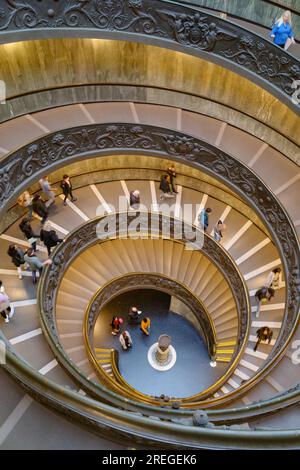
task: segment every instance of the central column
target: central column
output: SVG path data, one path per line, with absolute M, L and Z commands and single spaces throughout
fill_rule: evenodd
M 164 334 L 160 336 L 159 335 L 156 351 L 155 356 L 159 364 L 163 365 L 167 363 L 169 358 L 170 352 L 171 338 L 168 334 Z

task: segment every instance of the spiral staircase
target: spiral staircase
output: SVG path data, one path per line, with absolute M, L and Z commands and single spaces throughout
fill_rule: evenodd
M 97 7 L 71 4 L 65 9 L 50 1 L 24 11 L 6 1 L 0 19 L 0 54 L 7 96 L 0 108 L 0 277 L 16 311 L 10 323 L 1 322 L 1 351 L 5 349 L 5 360 L 1 366 L 0 449 L 115 449 L 138 448 L 210 448 L 225 449 L 299 448 L 299 263 L 300 216 L 299 211 L 299 106 L 292 97 L 292 80 L 300 79 L 297 43 L 289 53 L 279 50 L 265 39 L 268 20 L 285 3 L 263 1 L 267 6 L 259 26 L 249 10 L 243 19 L 238 11 L 228 10 L 228 19 L 220 18 L 215 2 L 169 2 L 161 0 L 138 2 L 100 2 Z M 207 361 L 215 361 L 217 374 L 209 387 L 184 397 L 172 396 L 167 400 L 140 392 L 122 377 L 115 350 L 92 341 L 101 298 L 104 305 L 128 285 L 138 287 L 140 282 L 174 286 L 192 308 L 192 317 L 207 347 Z M 57 190 L 55 204 L 50 208 L 49 225 L 65 240 L 51 253 L 53 264 L 45 268 L 37 287 L 31 283 L 31 272 L 25 271 L 21 281 L 6 252 L 10 243 L 28 247 L 18 227 L 26 211 L 17 205 L 17 196 L 26 189 L 33 193 L 40 191 L 38 179 L 46 173 Z M 281 266 L 283 274 L 273 300 L 263 305 L 258 319 L 255 292 L 263 285 L 270 270 Z M 153 239 L 146 229 L 140 229 L 137 237 L 130 238 L 127 225 L 135 216 L 159 218 L 161 224 L 173 227 L 169 235 L 158 229 Z M 171 161 L 176 167 L 177 195 L 161 202 L 158 182 Z M 177 240 L 172 230 L 184 223 L 204 238 L 204 245 L 188 249 L 187 240 Z M 104 241 L 94 236 L 97 223 L 115 218 L 120 221 L 120 237 L 111 234 Z M 59 184 L 64 173 L 70 174 L 77 200 L 64 206 Z M 257 329 L 267 324 L 273 331 L 273 340 L 254 351 Z M 176 20 L 178 14 L 188 15 L 194 31 L 185 37 Z M 206 235 L 198 225 L 198 217 L 204 206 L 212 209 Z M 135 211 L 128 210 L 129 192 L 139 189 L 142 207 Z M 213 228 L 220 218 L 227 225 L 220 245 L 213 240 Z M 197 426 L 195 411 L 206 410 L 209 426 Z M 218 30 L 217 36 L 207 36 L 200 22 Z M 47 259 L 46 248 L 38 243 L 38 257 Z M 133 20 L 123 25 L 113 21 L 118 15 Z M 293 9 L 297 40 L 299 12 Z M 40 222 L 36 215 L 32 224 L 38 231 Z M 176 314 L 186 315 L 181 303 Z

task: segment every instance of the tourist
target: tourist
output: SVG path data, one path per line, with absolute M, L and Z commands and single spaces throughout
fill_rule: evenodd
M 167 198 L 174 197 L 174 196 L 171 191 L 170 176 L 168 175 L 163 175 L 161 179 L 160 185 L 159 188 L 162 192 L 160 198 L 160 200 Z
M 257 306 L 256 317 L 257 319 L 259 317 L 260 313 L 261 304 L 271 300 L 274 296 L 275 292 L 273 288 L 264 286 L 255 293 L 255 297 L 257 302 Z
M 254 347 L 254 351 L 256 351 L 259 344 L 263 341 L 268 341 L 269 345 L 273 336 L 273 332 L 269 327 L 265 326 L 264 326 L 258 329 L 256 334 L 257 336 L 257 341 Z
M 223 236 L 223 231 L 224 231 L 226 227 L 220 219 L 214 228 L 214 237 L 215 241 L 220 242 Z
M 120 334 L 119 340 L 123 349 L 123 350 L 127 350 L 132 347 L 132 340 L 130 335 L 128 331 L 125 331 Z
M 25 252 L 19 247 L 13 244 L 10 244 L 7 253 L 11 258 L 12 262 L 17 268 L 18 273 L 19 275 L 19 279 L 22 279 L 22 267 L 25 263 L 24 256 L 25 256 Z
M 150 331 L 151 321 L 149 317 L 144 317 L 141 322 L 141 324 L 140 328 L 143 334 L 146 334 L 144 335 L 148 336 L 150 335 Z
M 33 250 L 30 247 L 24 257 L 25 262 L 28 264 L 30 269 L 32 273 L 32 278 L 33 284 L 36 284 L 37 280 L 37 271 L 39 271 L 39 275 L 41 276 L 44 266 L 52 263 L 51 259 L 47 259 L 46 261 L 42 262 L 36 255 Z
M 113 335 L 117 335 L 120 331 L 120 325 L 123 323 L 123 319 L 116 316 L 115 315 L 112 319 L 111 324 L 112 330 L 111 334 Z
M 61 187 L 64 195 L 65 196 L 64 198 L 63 205 L 65 206 L 67 205 L 67 201 L 69 195 L 71 199 L 71 202 L 74 202 L 78 199 L 74 197 L 72 191 L 72 185 L 69 176 L 65 174 L 61 183 Z
M 48 227 L 45 228 L 40 230 L 40 240 L 43 242 L 47 249 L 48 255 L 49 257 L 51 254 L 51 248 L 56 246 L 60 243 L 63 242 L 63 239 L 59 238 L 55 230 L 48 230 Z
M 131 306 L 129 310 L 129 317 L 131 322 L 134 323 L 140 320 L 139 319 L 139 318 L 142 312 L 141 310 L 137 310 L 139 309 L 135 306 Z
M 176 171 L 174 166 L 172 163 L 172 165 L 168 167 L 167 172 L 169 176 L 170 180 L 170 183 L 171 191 L 175 193 L 179 193 L 178 192 L 176 189 L 175 181 L 174 180 L 176 177 Z
M 33 198 L 28 191 L 23 192 L 18 199 L 18 203 L 20 206 L 29 210 L 28 217 L 29 220 L 32 220 L 33 207 L 32 204 Z
M 47 208 L 54 203 L 55 203 L 55 195 L 53 191 L 57 189 L 56 188 L 52 188 L 47 175 L 39 180 L 39 183 L 43 192 L 47 199 L 47 201 L 45 204 Z
M 19 225 L 19 227 L 23 234 L 30 244 L 34 252 L 36 251 L 36 248 L 37 238 L 39 238 L 39 235 L 35 234 L 28 218 L 24 218 Z
M 137 190 L 135 190 L 130 192 L 130 198 L 129 202 L 130 206 L 131 209 L 136 210 L 139 208 L 140 202 L 140 192 Z
M 292 29 L 291 12 L 286 10 L 279 19 L 275 23 L 270 34 L 273 39 L 274 44 L 282 48 L 287 49 L 290 44 L 294 43 L 294 34 Z
M 43 225 L 46 221 L 48 217 L 48 209 L 45 203 L 39 194 L 36 194 L 33 199 L 33 211 L 42 219 L 41 221 L 41 225 Z
M 276 268 L 270 272 L 267 278 L 265 286 L 268 287 L 275 289 L 275 288 L 279 288 L 280 284 L 281 271 L 282 271 L 280 267 Z
M 208 209 L 203 208 L 200 213 L 198 218 L 199 224 L 204 231 L 206 232 L 208 228 L 209 224 L 209 215 L 212 211 L 212 209 L 210 208 L 206 208 Z
M 4 319 L 6 323 L 8 323 L 14 314 L 14 307 L 11 307 L 9 298 L 5 291 L 2 281 L 0 281 L 0 313 L 1 315 Z

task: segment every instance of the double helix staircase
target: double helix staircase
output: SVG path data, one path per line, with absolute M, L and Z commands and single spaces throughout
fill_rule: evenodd
M 49 347 L 50 341 L 41 321 L 38 296 L 29 271 L 24 271 L 21 281 L 7 254 L 8 245 L 12 243 L 28 248 L 18 227 L 24 211 L 14 205 L 12 197 L 0 220 L 0 277 L 15 309 L 15 315 L 9 323 L 1 323 L 0 353 L 7 340 L 9 362 L 0 369 L 1 402 L 0 411 L 0 447 L 15 449 L 23 445 L 29 448 L 120 448 L 138 446 L 158 446 L 159 441 L 169 446 L 234 448 L 299 447 L 299 323 L 291 325 L 285 315 L 297 301 L 297 297 L 287 297 L 289 286 L 284 274 L 271 302 L 263 305 L 258 319 L 255 291 L 263 285 L 270 270 L 284 265 L 284 261 L 264 223 L 270 214 L 255 213 L 244 201 L 243 194 L 236 194 L 222 181 L 196 171 L 192 160 L 186 165 L 176 161 L 178 193 L 173 199 L 164 201 L 164 211 L 176 219 L 185 217 L 184 205 L 192 205 L 191 223 L 197 224 L 200 209 L 207 207 L 212 208 L 208 233 L 212 237 L 214 226 L 220 218 L 227 225 L 221 245 L 234 261 L 245 283 L 250 300 L 250 323 L 245 345 L 234 365 L 240 327 L 233 291 L 220 270 L 201 253 L 185 250 L 184 246 L 169 239 L 116 239 L 89 247 L 69 264 L 59 287 L 54 311 L 59 341 L 70 365 L 76 369 L 77 375 L 70 375 L 58 353 Z M 291 100 L 290 82 L 299 78 L 298 43 L 287 54 L 265 43 L 264 39 L 251 33 L 255 31 L 265 37 L 266 31 L 234 17 L 222 26 L 236 33 L 243 54 L 254 53 L 255 60 L 235 62 L 235 54 L 223 61 L 220 53 L 217 60 L 225 69 L 230 61 L 235 71 L 253 79 L 271 93 L 255 87 L 263 103 L 255 115 L 251 107 L 243 109 L 242 95 L 247 88 L 244 81 L 240 82 L 241 105 L 230 102 L 229 84 L 238 82 L 224 81 L 224 101 L 218 97 L 218 84 L 207 83 L 199 90 L 188 83 L 172 82 L 178 71 L 167 70 L 168 91 L 163 80 L 138 77 L 130 70 L 130 84 L 124 70 L 106 71 L 104 62 L 103 75 L 86 60 L 86 74 L 77 78 L 73 68 L 61 79 L 62 61 L 41 60 L 42 42 L 51 57 L 64 42 L 39 41 L 31 48 L 24 44 L 2 44 L 15 34 L 15 38 L 47 37 L 48 31 L 45 21 L 39 31 L 13 22 L 2 28 L 6 12 L 4 7 L 0 20 L 3 65 L 9 53 L 14 54 L 9 66 L 3 68 L 6 77 L 13 77 L 8 84 L 8 104 L 0 109 L 0 199 L 14 195 L 9 181 L 19 181 L 40 159 L 43 170 L 49 169 L 53 182 L 59 182 L 64 171 L 71 174 L 77 200 L 64 207 L 59 193 L 50 212 L 49 224 L 62 238 L 72 237 L 72 233 L 102 212 L 111 213 L 118 205 L 120 196 L 128 201 L 130 191 L 138 189 L 146 210 L 158 212 L 160 203 L 159 178 L 169 162 L 160 155 L 153 156 L 145 144 L 143 155 L 122 153 L 122 146 L 110 156 L 69 163 L 57 171 L 54 148 L 71 155 L 73 143 L 64 149 L 64 129 L 78 126 L 82 130 L 82 158 L 89 149 L 88 126 L 131 122 L 139 134 L 139 126 L 154 126 L 188 134 L 208 142 L 219 151 L 224 151 L 243 163 L 257 175 L 285 209 L 299 238 L 300 233 L 299 200 L 300 184 L 297 107 Z M 132 273 L 152 273 L 176 279 L 200 299 L 210 316 L 216 336 L 216 366 L 232 372 L 210 396 L 196 402 L 182 401 L 178 409 L 171 403 L 144 403 L 141 394 L 125 396 L 108 387 L 111 382 L 120 380 L 115 351 L 97 344 L 94 350 L 98 365 L 108 378 L 104 382 L 88 357 L 84 337 L 84 322 L 87 306 L 97 291 L 113 279 Z M 200 429 L 193 425 L 194 408 L 205 408 L 215 429 Z M 256 330 L 267 325 L 274 331 L 270 344 L 261 343 L 255 352 Z M 215 61 L 215 50 L 198 51 L 194 44 L 180 44 L 185 52 Z M 267 48 L 268 66 L 253 52 L 252 40 Z M 281 353 L 272 361 L 273 353 L 281 343 L 285 330 L 293 326 L 294 330 Z M 21 172 L 16 176 L 14 167 L 3 169 L 6 161 L 13 161 L 13 153 L 18 152 Z M 31 65 L 24 73 L 24 80 L 18 78 L 29 51 L 34 51 L 38 60 L 26 61 Z M 160 40 L 148 32 L 138 37 L 157 44 Z M 38 138 L 44 139 L 43 155 L 36 154 Z M 43 261 L 47 257 L 45 248 L 38 243 L 38 255 Z M 55 132 L 48 162 L 47 138 Z M 31 176 L 31 192 L 38 191 L 37 177 Z M 285 7 L 284 1 L 274 0 L 271 7 Z M 78 423 L 105 437 L 97 437 L 83 429 Z M 157 57 L 157 78 L 163 69 Z M 95 57 L 99 57 L 96 41 L 92 49 Z M 91 56 L 78 48 L 81 59 Z M 143 58 L 143 65 L 150 70 L 152 64 Z M 185 156 L 186 144 L 182 140 L 180 150 Z M 240 428 L 221 428 L 225 425 L 239 424 Z M 63 61 L 71 65 L 69 50 Z M 39 230 L 39 219 L 35 216 L 34 229 Z M 179 48 L 173 34 L 171 47 Z M 26 156 L 21 148 L 30 142 Z M 251 181 L 244 182 L 245 193 Z M 57 27 L 57 35 L 66 34 Z M 176 63 L 184 60 L 183 53 Z M 16 384 L 6 372 L 15 378 Z

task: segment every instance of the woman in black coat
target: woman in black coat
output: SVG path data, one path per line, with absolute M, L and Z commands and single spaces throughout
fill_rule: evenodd
M 33 199 L 32 203 L 33 209 L 34 212 L 42 218 L 41 224 L 43 225 L 47 219 L 48 217 L 48 209 L 44 201 L 42 200 L 40 195 L 38 194 L 36 194 Z
M 63 203 L 66 207 L 67 203 L 67 199 L 69 195 L 71 199 L 71 202 L 75 202 L 77 199 L 73 196 L 72 189 L 73 189 L 72 186 L 70 179 L 71 178 L 67 175 L 64 175 L 63 177 L 63 181 L 61 182 L 61 186 L 64 196 L 64 201 Z
M 25 263 L 24 257 L 25 253 L 21 248 L 13 244 L 9 246 L 7 254 L 10 256 L 13 263 L 17 268 L 19 275 L 19 279 L 22 279 L 22 270 L 21 266 Z
M 26 218 L 24 219 L 23 219 L 19 225 L 19 227 L 22 232 L 28 241 L 31 245 L 34 251 L 36 251 L 36 246 L 37 238 L 40 237 L 36 234 L 34 232 L 29 221 L 30 220 Z
M 60 239 L 54 229 L 49 231 L 44 229 L 41 229 L 40 234 L 40 238 L 46 247 L 48 252 L 48 256 L 50 256 L 51 252 L 51 248 L 64 241 L 62 240 L 64 239 Z

